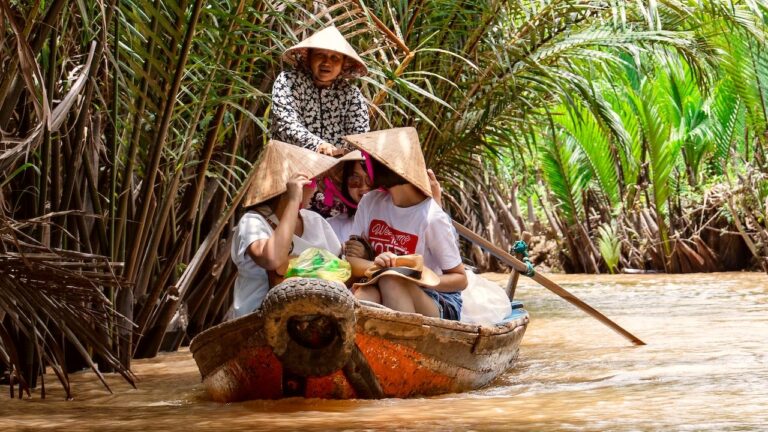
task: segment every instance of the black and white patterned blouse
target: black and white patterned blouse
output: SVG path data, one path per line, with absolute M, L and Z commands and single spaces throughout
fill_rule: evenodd
M 339 147 L 343 145 L 342 136 L 368 132 L 370 128 L 368 109 L 365 98 L 357 87 L 342 79 L 336 80 L 330 87 L 322 88 L 315 86 L 309 74 L 298 70 L 282 71 L 273 84 L 272 94 L 273 104 L 271 112 L 271 124 L 272 138 L 314 150 L 325 141 Z

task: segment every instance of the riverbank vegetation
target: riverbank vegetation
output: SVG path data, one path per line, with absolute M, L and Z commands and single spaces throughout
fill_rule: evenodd
M 0 0 L 0 127 L 2 138 L 0 190 L 2 249 L 0 267 L 0 358 L 23 389 L 33 382 L 42 364 L 51 365 L 66 388 L 66 371 L 80 369 L 96 357 L 100 368 L 127 372 L 131 358 L 153 356 L 161 349 L 174 349 L 205 328 L 220 322 L 228 309 L 235 272 L 229 260 L 229 233 L 253 163 L 265 141 L 272 80 L 280 70 L 279 53 L 313 30 L 333 22 L 353 41 L 372 71 L 360 84 L 371 105 L 374 129 L 414 124 L 419 130 L 427 160 L 444 184 L 447 207 L 454 217 L 506 249 L 526 230 L 535 233 L 534 259 L 567 271 L 592 273 L 630 269 L 675 272 L 760 269 L 768 255 L 766 148 L 768 141 L 768 56 L 765 39 L 768 10 L 764 1 L 708 1 L 600 2 L 571 0 L 523 1 L 284 2 L 112 0 L 91 2 Z M 481 269 L 500 269 L 488 255 L 467 245 L 467 256 Z

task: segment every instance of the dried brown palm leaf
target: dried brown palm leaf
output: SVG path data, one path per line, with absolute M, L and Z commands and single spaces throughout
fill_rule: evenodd
M 102 292 L 107 287 L 121 288 L 121 280 L 115 276 L 110 262 L 102 256 L 68 251 L 55 251 L 36 244 L 15 227 L 15 223 L 0 214 L 0 318 L 0 360 L 11 371 L 21 390 L 30 395 L 30 388 L 41 365 L 49 365 L 64 388 L 68 398 L 72 397 L 65 360 L 63 339 L 76 350 L 105 386 L 110 390 L 98 368 L 113 368 L 133 386 L 135 378 L 130 371 L 121 365 L 112 349 L 111 326 L 117 321 L 109 300 Z M 22 359 L 20 355 L 22 346 L 28 351 L 31 345 L 33 357 L 42 360 L 36 370 L 29 370 L 30 358 Z M 103 363 L 97 366 L 92 359 L 91 355 L 99 357 Z M 42 383 L 41 396 L 46 391 Z

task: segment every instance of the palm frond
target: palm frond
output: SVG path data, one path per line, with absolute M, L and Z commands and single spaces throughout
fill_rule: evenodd
M 104 385 L 109 389 L 98 368 L 117 370 L 129 383 L 134 384 L 134 376 L 117 360 L 110 342 L 111 325 L 116 321 L 110 302 L 103 293 L 105 289 L 126 289 L 116 275 L 114 266 L 107 258 L 95 255 L 45 248 L 18 230 L 18 223 L 0 215 L 0 243 L 5 251 L 0 257 L 0 311 L 6 320 L 0 322 L 0 329 L 5 337 L 0 338 L 0 358 L 17 378 L 21 388 L 29 395 L 31 381 L 40 371 L 31 371 L 20 361 L 18 339 L 11 337 L 11 329 L 16 329 L 30 341 L 35 355 L 51 366 L 65 389 L 68 398 L 72 397 L 66 365 L 62 340 L 72 344 L 97 375 Z M 92 361 L 88 348 L 104 362 L 97 367 Z
M 613 147 L 609 137 L 590 113 L 583 108 L 580 110 L 568 109 L 565 115 L 556 117 L 557 124 L 565 130 L 581 148 L 592 172 L 593 176 L 599 185 L 601 192 L 605 195 L 612 207 L 618 205 L 620 201 L 618 174 L 616 170 L 617 163 L 614 159 L 614 154 L 609 150 Z
M 576 222 L 579 214 L 583 212 L 582 192 L 590 178 L 587 166 L 583 161 L 583 154 L 577 142 L 572 136 L 560 133 L 556 135 L 558 140 L 552 140 L 543 151 L 541 158 L 542 172 L 554 196 L 558 202 L 558 209 L 565 217 L 570 225 Z

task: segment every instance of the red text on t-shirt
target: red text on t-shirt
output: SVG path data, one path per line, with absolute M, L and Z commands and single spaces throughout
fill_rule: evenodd
M 373 219 L 369 226 L 368 237 L 372 247 L 377 255 L 383 252 L 391 252 L 400 255 L 415 254 L 418 241 L 417 235 L 397 230 L 388 225 L 384 220 Z

